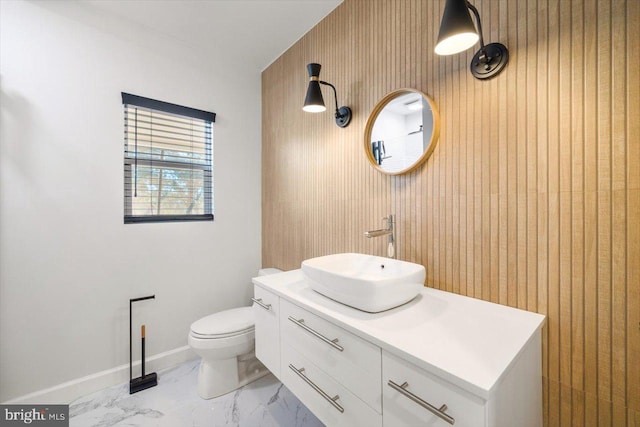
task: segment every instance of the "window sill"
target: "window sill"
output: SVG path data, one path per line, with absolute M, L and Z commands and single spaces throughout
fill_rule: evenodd
M 161 215 L 139 216 L 124 216 L 124 224 L 144 223 L 165 222 L 180 222 L 203 221 L 213 221 L 214 219 L 213 214 L 206 214 L 202 215 Z

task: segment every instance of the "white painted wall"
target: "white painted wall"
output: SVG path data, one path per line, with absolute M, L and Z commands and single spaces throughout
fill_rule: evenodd
M 4 401 L 128 362 L 128 299 L 152 293 L 158 299 L 140 306 L 136 324 L 147 323 L 149 356 L 186 345 L 189 325 L 199 317 L 226 308 L 250 304 L 250 280 L 260 265 L 260 74 L 217 57 L 214 42 L 209 52 L 190 48 L 164 36 L 104 14 L 95 15 L 76 2 L 23 2 L 2 0 L 0 8 L 0 401 Z M 215 222 L 151 224 L 123 225 L 123 115 L 120 95 L 122 91 L 215 112 L 214 150 Z

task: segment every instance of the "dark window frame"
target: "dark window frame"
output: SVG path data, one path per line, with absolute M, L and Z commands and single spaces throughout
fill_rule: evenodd
M 213 138 L 212 134 L 216 113 L 205 111 L 122 92 L 122 101 L 125 115 L 125 136 L 124 171 L 125 175 L 124 182 L 124 210 L 124 224 L 167 222 L 202 221 L 213 221 L 213 185 L 212 181 L 213 169 L 212 155 L 213 147 Z M 137 151 L 134 159 L 127 156 L 127 150 L 128 142 L 127 133 L 129 126 L 126 121 L 127 112 L 130 107 L 136 107 L 182 117 L 201 120 L 205 122 L 205 128 L 209 137 L 205 139 L 206 164 L 188 164 L 192 169 L 203 170 L 204 214 L 168 214 L 146 215 L 132 215 L 133 209 L 131 195 L 133 182 L 127 175 L 131 177 L 133 167 L 137 167 L 137 163 L 147 163 L 148 160 L 138 158 Z M 187 165 L 176 161 L 154 159 L 150 162 L 163 170 L 162 165 L 168 168 L 183 167 Z

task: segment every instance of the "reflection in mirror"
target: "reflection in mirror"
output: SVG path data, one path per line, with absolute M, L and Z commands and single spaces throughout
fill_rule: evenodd
M 407 172 L 413 169 L 426 159 L 433 149 L 438 133 L 437 113 L 431 100 L 421 92 L 408 90 L 400 90 L 387 95 L 374 109 L 370 118 L 365 132 L 367 155 L 374 166 L 386 174 L 398 174 Z

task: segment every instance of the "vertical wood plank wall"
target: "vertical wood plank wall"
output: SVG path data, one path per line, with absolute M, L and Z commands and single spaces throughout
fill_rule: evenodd
M 428 286 L 541 313 L 549 317 L 543 332 L 543 363 L 544 417 L 546 426 L 640 426 L 640 0 L 473 0 L 482 15 L 485 41 L 500 41 L 508 46 L 511 58 L 505 71 L 493 80 L 477 81 L 467 70 L 473 51 L 442 58 L 432 53 L 445 0 L 347 0 L 262 72 L 263 266 L 296 269 L 304 258 L 349 251 L 384 255 L 385 239 L 365 239 L 362 232 L 382 226 L 381 218 L 389 213 L 397 214 L 399 258 L 425 265 Z M 441 114 L 441 135 L 432 157 L 415 173 L 391 178 L 373 170 L 363 152 L 363 132 L 369 112 L 386 93 L 407 86 L 431 94 Z M 350 106 L 355 111 L 352 123 L 343 130 L 334 124 L 332 108 L 318 115 L 301 112 L 307 84 L 306 63 L 322 63 L 321 78 L 336 85 L 340 104 Z M 331 91 L 324 91 L 327 107 L 333 104 Z

